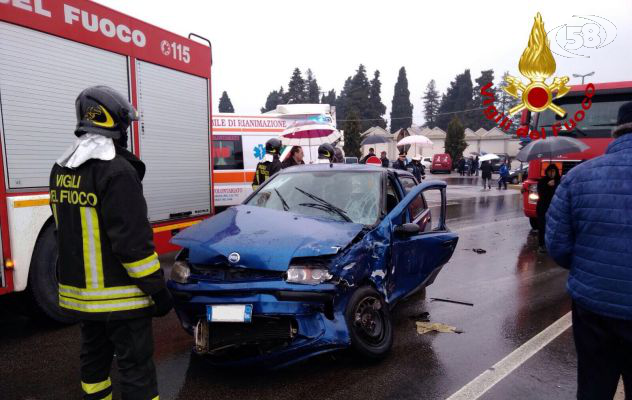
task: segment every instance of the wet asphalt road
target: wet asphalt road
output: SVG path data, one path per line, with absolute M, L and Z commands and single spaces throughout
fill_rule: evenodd
M 519 192 L 515 190 L 483 192 L 470 180 L 451 179 L 448 191 L 448 226 L 460 234 L 460 241 L 453 257 L 428 290 L 425 298 L 418 296 L 400 305 L 394 312 L 395 342 L 391 356 L 379 363 L 369 363 L 356 359 L 346 351 L 324 355 L 281 371 L 267 372 L 242 369 L 215 369 L 190 353 L 193 339 L 181 329 L 174 313 L 154 321 L 155 353 L 161 399 L 410 399 L 444 399 L 571 310 L 570 302 L 564 288 L 567 273 L 544 255 L 537 253 L 537 238 L 530 230 L 528 221 L 522 214 Z M 50 326 L 24 314 L 25 302 L 21 296 L 5 296 L 0 306 L 0 399 L 78 399 L 82 396 L 79 384 L 79 331 L 77 326 L 63 327 Z M 576 362 L 570 330 L 560 336 L 484 395 L 482 399 L 574 399 Z M 416 316 L 425 311 L 430 313 L 430 320 L 456 326 L 464 334 L 433 333 L 419 335 L 415 328 Z M 474 307 L 430 300 L 435 297 L 474 303 Z M 114 367 L 112 375 L 116 394 L 117 374 Z M 484 254 L 473 253 L 472 248 L 486 249 Z

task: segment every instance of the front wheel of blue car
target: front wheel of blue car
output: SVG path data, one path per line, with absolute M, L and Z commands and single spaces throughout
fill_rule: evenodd
M 393 340 L 393 330 L 389 310 L 382 297 L 376 290 L 369 286 L 364 286 L 354 292 L 348 304 L 346 312 L 346 318 L 351 338 L 351 344 L 353 349 L 359 354 L 368 358 L 377 359 L 383 358 L 389 351 L 392 346 Z

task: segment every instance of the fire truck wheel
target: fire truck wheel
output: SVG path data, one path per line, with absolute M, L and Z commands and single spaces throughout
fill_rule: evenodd
M 529 219 L 530 225 L 532 229 L 537 230 L 539 225 L 538 223 L 538 219 L 533 217 L 530 217 Z
M 35 311 L 57 322 L 67 324 L 75 322 L 73 318 L 64 313 L 59 306 L 58 294 L 57 263 L 57 245 L 55 237 L 55 228 L 53 223 L 49 223 L 44 227 L 39 236 L 34 249 L 29 272 L 28 284 L 29 292 L 35 306 Z

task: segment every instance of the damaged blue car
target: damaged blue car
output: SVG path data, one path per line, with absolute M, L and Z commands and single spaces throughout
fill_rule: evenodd
M 349 347 L 368 358 L 382 358 L 389 352 L 393 342 L 393 329 L 389 313 L 399 301 L 431 284 L 452 255 L 459 237 L 446 228 L 446 184 L 441 181 L 429 181 L 419 184 L 410 172 L 365 165 L 323 164 L 293 167 L 283 170 L 270 179 L 240 205 L 228 209 L 201 223 L 179 233 L 172 241 L 183 248 L 176 258 L 168 284 L 176 303 L 176 311 L 184 329 L 195 337 L 195 351 L 220 364 L 262 363 L 271 366 L 286 365 L 321 353 Z

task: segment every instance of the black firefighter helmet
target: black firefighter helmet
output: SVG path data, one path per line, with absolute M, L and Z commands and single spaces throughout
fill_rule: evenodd
M 93 86 L 82 91 L 76 99 L 77 126 L 75 132 L 76 136 L 80 136 L 86 133 L 93 133 L 114 139 L 126 138 L 126 133 L 128 128 L 132 121 L 138 120 L 138 113 L 126 98 L 110 87 L 104 86 Z
M 318 159 L 326 159 L 332 161 L 334 157 L 335 153 L 335 149 L 334 148 L 331 144 L 327 143 L 324 143 L 319 146 L 318 151 Z
M 282 141 L 277 138 L 271 138 L 266 142 L 265 147 L 266 154 L 276 155 L 276 156 L 280 155 L 280 151 L 282 146 Z

